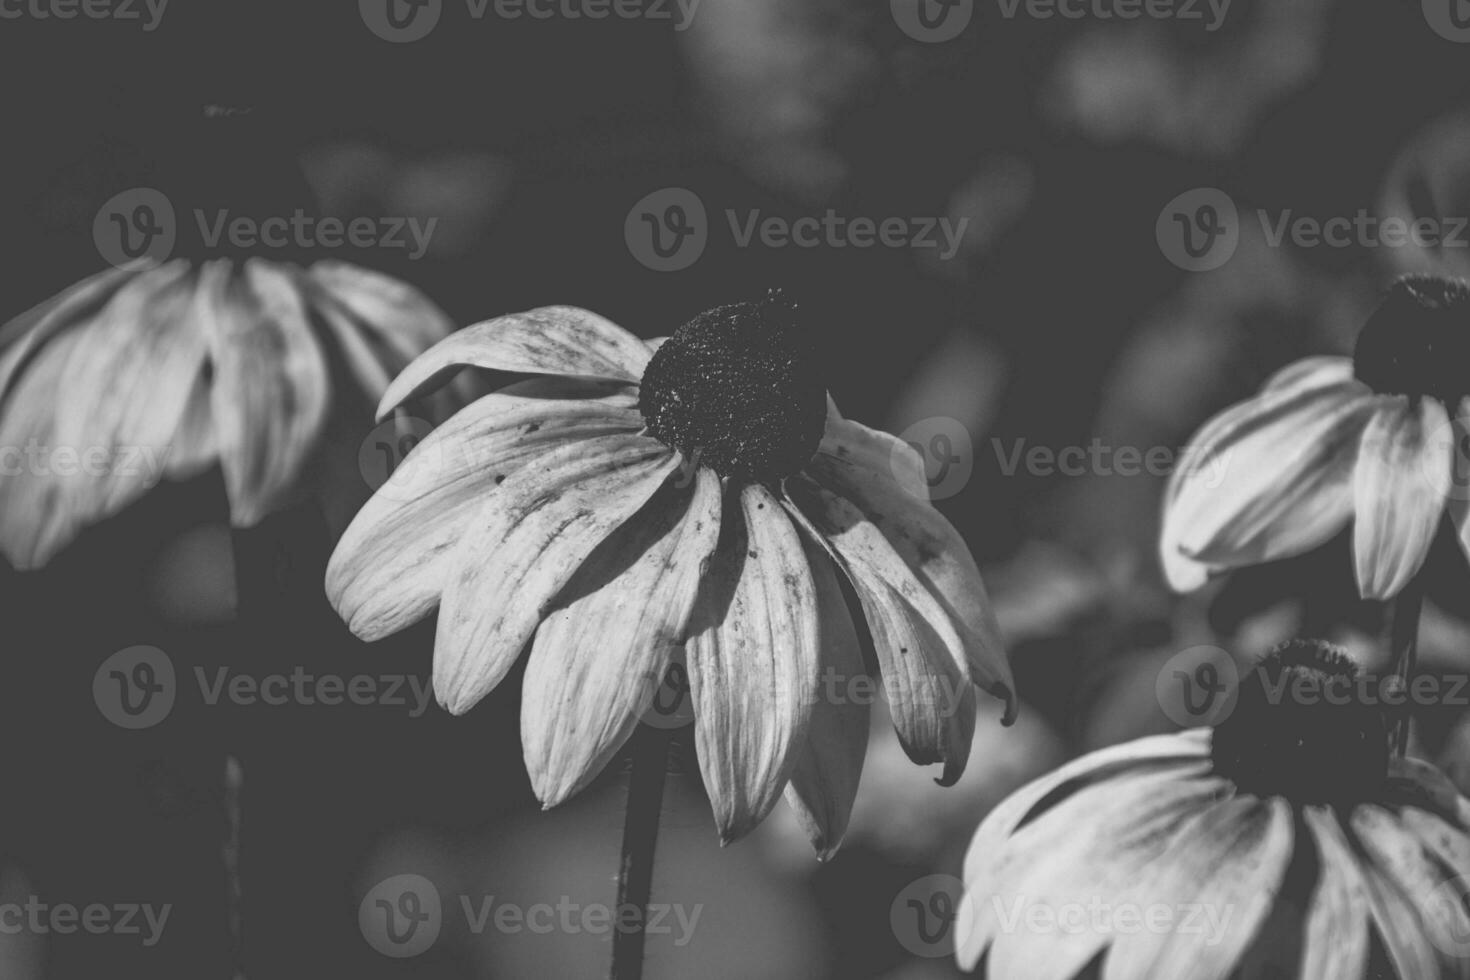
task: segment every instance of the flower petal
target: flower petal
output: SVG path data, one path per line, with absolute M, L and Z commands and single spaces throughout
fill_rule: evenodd
M 386 362 L 395 373 L 432 346 L 453 333 L 456 325 L 440 308 L 418 289 L 393 277 L 339 261 L 322 261 L 311 266 L 304 276 L 318 288 L 314 292 L 347 312 L 357 328 L 381 343 L 392 355 Z
M 1362 435 L 1353 484 L 1355 517 L 1354 546 L 1355 566 L 1360 592 L 1365 599 L 1384 600 L 1394 597 L 1420 569 L 1443 515 L 1451 484 L 1451 467 L 1454 453 L 1453 436 L 1447 412 L 1438 398 L 1422 397 L 1414 407 L 1404 395 L 1385 400 L 1371 417 Z
M 718 549 L 703 590 L 687 647 L 690 690 L 695 716 L 696 750 L 715 820 L 724 844 L 738 839 L 763 820 L 781 796 L 805 739 L 820 667 L 817 593 L 798 534 L 769 490 L 754 484 L 744 486 L 727 512 Z
M 1361 980 L 1367 967 L 1369 944 L 1366 887 L 1358 870 L 1359 858 L 1352 851 L 1332 810 L 1326 807 L 1308 806 L 1303 809 L 1303 818 L 1316 843 L 1319 857 L 1319 879 L 1309 901 L 1300 976 L 1300 980 Z
M 703 574 L 715 549 L 721 521 L 722 487 L 712 469 L 696 469 L 692 494 L 667 484 L 638 518 L 628 523 L 594 551 L 563 591 L 562 606 L 550 614 L 537 631 L 524 679 L 521 726 L 524 755 L 533 788 L 544 806 L 555 806 L 587 787 L 633 732 L 668 670 L 673 649 L 684 642 Z
M 595 313 L 572 307 L 559 306 L 542 308 L 481 323 L 456 332 L 420 356 L 394 380 L 379 407 L 380 418 L 420 392 L 443 383 L 446 375 L 468 366 L 518 373 L 563 375 L 597 378 L 637 383 L 652 355 L 646 345 L 627 331 Z
M 453 566 L 452 556 L 474 517 L 482 511 L 499 485 L 534 460 L 575 443 L 602 436 L 636 433 L 643 423 L 636 410 L 597 400 L 562 400 L 510 393 L 520 386 L 480 398 L 423 439 L 352 521 L 333 554 L 326 573 L 326 594 L 354 634 L 369 642 L 393 634 L 428 615 L 438 603 Z
M 974 696 L 964 645 L 951 618 L 925 584 L 911 570 L 880 530 L 852 503 L 802 478 L 788 479 L 786 508 L 835 559 L 858 593 L 876 650 L 895 727 L 906 753 L 916 764 L 944 763 L 942 785 L 952 785 L 963 772 L 973 736 Z
M 1396 815 L 1379 806 L 1362 805 L 1352 811 L 1350 824 L 1366 859 L 1365 864 L 1374 916 L 1390 956 L 1400 976 L 1427 977 L 1442 975 L 1438 966 L 1426 967 L 1427 959 L 1441 960 L 1435 951 L 1457 950 L 1470 935 L 1470 916 L 1456 893 L 1454 901 L 1439 901 L 1441 886 L 1452 885 L 1453 873 L 1448 873 L 1428 857 L 1418 838 L 1399 823 Z M 1444 975 L 1470 977 L 1470 957 L 1443 958 L 1448 971 Z
M 803 547 L 816 590 L 821 669 L 816 701 L 812 709 L 807 739 L 801 746 L 785 797 L 822 861 L 831 857 L 840 845 L 848 825 L 867 750 L 870 712 L 866 700 L 853 694 L 853 683 L 866 675 L 860 644 L 831 558 L 812 543 L 803 540 Z
M 856 505 L 875 524 L 914 573 L 945 608 L 960 635 L 973 679 L 1007 704 L 1006 721 L 1013 720 L 1017 707 L 1014 683 L 991 604 L 968 546 L 953 525 L 929 503 L 922 461 L 911 447 L 898 438 L 843 419 L 829 417 L 822 445 L 807 470 L 815 480 Z
M 1200 576 L 1172 554 L 1208 566 L 1234 567 L 1297 555 L 1324 542 L 1345 525 L 1352 511 L 1352 467 L 1363 425 L 1377 400 L 1356 381 L 1315 387 L 1301 385 L 1270 390 L 1208 424 L 1184 454 L 1187 463 L 1174 472 L 1168 492 L 1160 548 L 1175 588 L 1198 584 Z
M 507 479 L 473 519 L 451 558 L 455 570 L 449 577 L 442 595 L 434 655 L 434 687 L 439 701 L 453 714 L 465 713 L 503 679 L 561 590 L 597 546 L 642 508 L 679 465 L 678 456 L 654 439 L 639 435 L 612 435 L 579 441 L 545 455 L 537 465 L 523 468 Z
M 1230 976 L 1254 939 L 1280 890 L 1294 841 L 1292 808 L 1283 798 L 1262 799 L 1246 796 L 1218 802 L 1199 817 L 1191 829 L 1178 833 L 1165 853 L 1136 879 L 1123 901 L 1124 906 L 1143 910 L 1159 905 L 1175 910 L 1197 904 L 1221 914 L 1228 909 L 1231 915 L 1218 935 L 1204 929 L 1189 928 L 1182 917 L 1173 930 L 1123 933 L 1115 938 L 1104 966 L 1104 980 L 1148 980 L 1159 976 L 1189 980 L 1222 980 Z
M 201 271 L 196 315 L 207 339 L 214 371 L 211 407 L 234 525 L 244 528 L 256 524 L 298 490 L 303 469 L 325 425 L 329 407 L 330 381 L 324 353 L 311 331 L 302 298 L 292 277 L 282 268 L 254 258 L 246 263 L 243 274 L 236 274 L 228 261 L 211 261 Z
M 132 270 L 112 268 L 97 274 L 71 286 L 4 324 L 0 329 L 0 402 L 8 395 L 17 376 L 47 343 L 71 327 L 84 324 L 97 314 L 124 284 L 142 274 Z M 170 265 L 183 266 L 182 260 Z

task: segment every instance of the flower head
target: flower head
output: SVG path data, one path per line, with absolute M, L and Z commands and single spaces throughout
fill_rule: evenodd
M 0 551 L 18 570 L 43 567 L 86 527 L 120 512 L 163 479 L 182 480 L 220 466 L 235 526 L 252 526 L 308 487 L 311 462 L 336 407 L 376 402 L 397 370 L 453 329 L 446 316 L 416 290 L 386 276 L 332 261 L 305 268 L 255 259 L 176 260 L 151 268 L 114 269 L 83 281 L 0 328 L 0 542 Z
M 1014 704 L 1009 672 L 976 566 L 957 533 L 927 502 L 921 463 L 905 443 L 837 416 L 821 383 L 818 360 L 790 302 L 775 295 L 702 313 L 663 343 L 646 343 L 593 312 L 558 306 L 505 317 L 458 332 L 415 361 L 384 396 L 382 412 L 467 365 L 538 376 L 476 401 L 429 436 L 361 512 L 338 546 L 328 569 L 328 595 L 356 634 L 372 641 L 438 611 L 433 680 L 438 699 L 454 714 L 466 711 L 504 680 L 528 643 L 521 736 L 533 787 L 547 807 L 562 802 L 592 781 L 633 731 L 672 666 L 687 668 L 699 761 L 721 834 L 733 840 L 762 820 L 784 789 L 820 852 L 834 850 L 846 826 L 866 744 L 867 703 L 847 683 L 865 672 L 862 650 L 844 595 L 844 578 L 862 607 L 902 741 L 916 763 L 942 763 L 951 782 L 964 767 L 975 723 L 974 683 Z
M 1463 546 L 1470 550 L 1470 509 L 1454 485 L 1454 457 L 1470 416 L 1470 372 L 1465 366 L 1470 349 L 1470 289 L 1462 282 L 1409 276 L 1398 281 L 1361 331 L 1353 358 L 1317 356 L 1288 366 L 1270 380 L 1259 395 L 1216 416 L 1197 433 L 1167 491 L 1161 543 L 1162 561 L 1171 584 L 1182 591 L 1199 587 L 1213 572 L 1294 556 L 1321 545 L 1352 522 L 1354 563 L 1362 597 L 1385 600 L 1398 594 L 1421 567 L 1445 512 L 1451 514 Z
M 1470 805 L 1437 770 L 1417 760 L 1389 759 L 1385 723 L 1377 708 L 1352 695 L 1356 670 L 1342 654 L 1319 643 L 1297 641 L 1273 651 L 1243 683 L 1235 710 L 1219 727 L 1141 739 L 1087 755 L 1020 790 L 986 817 L 965 861 L 966 896 L 957 922 L 960 965 L 972 970 L 984 956 L 990 977 L 1073 978 L 1101 957 L 1106 978 L 1212 978 L 1265 975 L 1342 979 L 1378 975 L 1382 957 L 1401 979 L 1462 973 L 1470 913 L 1463 901 L 1470 875 Z

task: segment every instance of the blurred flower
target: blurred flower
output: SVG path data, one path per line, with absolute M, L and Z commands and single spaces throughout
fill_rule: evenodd
M 841 570 L 863 606 L 903 746 L 915 763 L 944 762 L 944 781 L 953 783 L 965 767 L 975 720 L 974 682 L 1015 706 L 1010 674 L 978 571 L 958 532 L 927 502 L 922 463 L 904 442 L 841 418 L 830 405 L 814 353 L 800 336 L 795 307 L 774 293 L 761 301 L 717 308 L 694 318 L 663 345 L 646 344 L 593 312 L 560 306 L 509 316 L 459 332 L 413 363 L 383 398 L 383 412 L 466 365 L 554 377 L 519 384 L 475 402 L 425 439 L 350 526 L 328 568 L 328 596 L 356 634 L 371 641 L 399 631 L 440 607 L 433 679 L 438 698 L 453 713 L 465 712 L 501 682 L 531 641 L 521 718 L 525 758 L 535 792 L 550 807 L 584 789 L 628 738 L 672 665 L 687 659 L 699 761 L 720 832 L 727 840 L 741 836 L 766 816 L 784 787 L 819 852 L 835 850 L 846 825 L 867 745 L 867 698 L 851 686 L 865 668 L 837 572 Z
M 85 280 L 0 327 L 0 550 L 19 569 L 42 568 L 86 527 L 120 512 L 164 479 L 184 480 L 215 466 L 222 468 L 233 525 L 248 528 L 311 487 L 315 450 L 346 384 L 374 402 L 397 371 L 453 328 L 445 315 L 415 289 L 377 273 L 333 261 L 305 268 L 255 259 L 192 262 L 180 259 L 155 267 L 114 269 Z
M 1386 178 L 1379 208 L 1385 223 L 1396 218 L 1411 232 L 1403 246 L 1377 250 L 1393 262 L 1396 271 L 1454 277 L 1470 277 L 1470 266 L 1464 222 L 1470 213 L 1470 114 L 1460 112 L 1432 123 L 1414 137 L 1400 153 Z
M 965 864 L 966 895 L 957 924 L 961 965 L 972 970 L 984 955 L 989 976 L 1043 979 L 1078 976 L 1101 954 L 1110 979 L 1293 975 L 1314 978 L 1362 978 L 1383 951 L 1400 978 L 1459 975 L 1470 916 L 1463 899 L 1470 866 L 1470 805 L 1436 769 L 1418 760 L 1389 759 L 1384 719 L 1376 706 L 1350 695 L 1358 675 L 1350 660 L 1316 641 L 1294 641 L 1269 655 L 1243 684 L 1235 710 L 1219 727 L 1145 738 L 1087 755 L 1024 788 L 994 810 L 975 835 Z
M 1470 291 L 1463 283 L 1423 278 L 1400 279 L 1360 333 L 1353 358 L 1311 357 L 1278 371 L 1259 395 L 1218 415 L 1198 432 L 1168 484 L 1161 541 L 1162 560 L 1171 585 L 1182 591 L 1199 587 L 1214 572 L 1298 555 L 1324 543 L 1353 519 L 1355 568 L 1360 593 L 1371 600 L 1396 596 L 1420 568 L 1447 506 L 1466 546 L 1468 513 L 1451 488 L 1458 419 L 1452 428 L 1447 406 L 1463 407 L 1470 383 L 1459 348 Z

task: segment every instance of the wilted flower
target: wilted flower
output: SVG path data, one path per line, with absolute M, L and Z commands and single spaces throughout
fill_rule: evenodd
M 1385 964 L 1403 980 L 1465 974 L 1470 918 L 1464 899 L 1470 881 L 1470 805 L 1437 769 L 1417 760 L 1390 759 L 1384 719 L 1378 708 L 1353 692 L 1359 680 L 1352 662 L 1322 643 L 1293 640 L 1265 659 L 1243 684 L 1233 712 L 1219 727 L 1145 738 L 1089 754 L 1029 785 L 992 811 L 978 830 L 965 863 L 966 896 L 956 924 L 960 965 L 972 970 L 984 956 L 989 976 L 1047 980 L 1077 976 L 1100 957 L 1107 978 L 1212 978 L 1266 975 L 1334 979 L 1384 975 Z
M 1461 493 L 1451 493 L 1457 440 L 1464 435 L 1465 418 L 1451 422 L 1450 411 L 1465 415 L 1470 388 L 1469 288 L 1462 282 L 1410 276 L 1398 281 L 1362 330 L 1353 357 L 1316 357 L 1294 363 L 1273 376 L 1259 395 L 1216 416 L 1197 433 L 1167 491 L 1161 543 L 1163 564 L 1171 584 L 1182 591 L 1197 588 L 1214 572 L 1294 556 L 1321 545 L 1353 521 L 1356 575 L 1362 597 L 1383 600 L 1397 595 L 1419 570 L 1447 508 L 1464 544 L 1470 548 L 1470 514 Z
M 866 746 L 867 701 L 846 682 L 865 671 L 837 572 L 841 570 L 862 604 L 901 740 L 914 762 L 942 762 L 950 782 L 965 766 L 975 719 L 973 680 L 1014 706 L 1010 677 L 977 569 L 957 532 L 927 503 L 921 461 L 903 442 L 840 417 L 830 406 L 811 346 L 799 335 L 795 307 L 774 294 L 759 302 L 720 307 L 696 317 L 660 346 L 645 343 L 597 314 L 564 306 L 542 309 L 470 327 L 433 348 L 396 380 L 381 405 L 384 413 L 465 365 L 553 377 L 524 382 L 475 402 L 425 439 L 350 526 L 328 568 L 328 594 L 353 631 L 369 641 L 389 635 L 439 609 L 434 668 L 436 696 L 453 713 L 465 712 L 501 682 L 530 642 L 522 715 L 523 750 L 534 789 L 548 807 L 586 787 L 631 734 L 672 664 L 687 662 L 699 762 L 723 838 L 741 836 L 767 814 L 784 787 L 819 851 L 835 849 L 847 821 Z
M 320 262 L 308 268 L 256 259 L 218 259 L 196 262 L 179 258 L 155 267 L 114 269 L 82 281 L 0 328 L 0 550 L 18 570 L 43 567 L 84 528 L 122 511 L 163 479 L 184 480 L 217 465 L 222 469 L 234 526 L 249 527 L 309 488 L 311 462 L 345 382 L 368 404 L 378 400 L 396 371 L 453 329 L 445 315 L 415 289 L 385 276 L 338 262 Z

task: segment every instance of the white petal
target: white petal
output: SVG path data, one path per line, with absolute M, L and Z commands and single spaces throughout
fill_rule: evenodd
M 325 586 L 330 600 L 356 636 L 371 641 L 393 634 L 428 615 L 437 605 L 451 572 L 453 551 L 503 481 L 552 451 L 595 437 L 638 432 L 643 422 L 637 411 L 594 400 L 572 401 L 523 396 L 502 392 L 480 398 L 423 439 L 352 521 L 329 561 Z
M 722 841 L 728 843 L 746 834 L 768 814 L 785 788 L 805 738 L 820 668 L 817 594 L 799 537 L 775 497 L 761 485 L 746 485 L 727 511 L 721 541 L 702 593 L 687 648 L 691 696 L 695 714 L 697 756 Z
M 1123 906 L 1144 910 L 1161 905 L 1177 913 L 1169 930 L 1143 930 L 1115 935 L 1104 969 L 1104 980 L 1149 980 L 1158 976 L 1187 980 L 1223 980 L 1231 975 L 1254 939 L 1278 894 L 1292 851 L 1294 838 L 1292 808 L 1283 798 L 1262 799 L 1246 796 L 1215 803 L 1190 828 L 1177 834 L 1164 854 L 1138 877 L 1123 899 Z M 1200 928 L 1185 928 L 1190 924 L 1179 911 L 1193 905 L 1232 912 L 1220 936 Z
M 471 522 L 452 558 L 454 568 L 443 592 L 434 653 L 434 687 L 439 701 L 454 714 L 463 714 L 501 682 L 564 586 L 597 546 L 642 508 L 679 465 L 678 457 L 656 440 L 640 435 L 613 435 L 583 440 L 553 452 L 508 478 Z
M 1404 395 L 1385 400 L 1375 411 L 1363 433 L 1354 475 L 1354 559 L 1360 592 L 1365 599 L 1385 600 L 1397 595 L 1420 569 L 1443 515 L 1450 488 L 1455 435 L 1442 402 L 1426 396 L 1413 407 Z
M 819 452 L 807 469 L 817 481 L 856 505 L 879 529 L 920 580 L 944 606 L 960 635 L 971 673 L 976 682 L 1007 702 L 1007 720 L 1013 719 L 1016 708 L 1014 683 L 991 604 L 968 546 L 953 525 L 929 503 L 922 461 L 909 445 L 895 437 L 840 418 L 829 418 Z
M 545 807 L 556 806 L 590 784 L 632 733 L 666 675 L 673 650 L 685 640 L 702 577 L 716 546 L 721 520 L 722 490 L 719 478 L 708 468 L 697 469 L 692 494 L 666 485 L 640 516 L 623 527 L 597 549 L 567 585 L 561 601 L 573 600 L 550 614 L 537 631 L 524 679 L 521 724 L 523 750 L 533 789 Z
M 1316 843 L 1319 856 L 1319 879 L 1308 904 L 1300 980 L 1361 980 L 1367 967 L 1369 946 L 1366 887 L 1357 869 L 1359 858 L 1353 853 L 1339 825 L 1337 815 L 1328 807 L 1308 806 L 1303 809 L 1303 818 Z
M 395 372 L 436 343 L 449 336 L 456 329 L 453 321 L 434 303 L 415 287 L 394 278 L 340 261 L 324 261 L 314 264 L 307 272 L 305 277 L 318 286 L 322 294 L 350 313 L 356 327 L 386 347 L 391 359 L 386 362 Z
M 803 540 L 803 547 L 816 589 L 821 650 L 821 672 L 807 738 L 800 750 L 785 797 L 822 861 L 835 853 L 846 831 L 859 784 L 868 742 L 869 707 L 864 697 L 854 695 L 853 682 L 866 676 L 859 641 L 830 556 L 814 545 Z
M 1273 389 L 1205 428 L 1208 440 L 1193 443 L 1171 482 L 1161 538 L 1162 554 L 1177 553 L 1208 566 L 1235 567 L 1293 556 L 1320 545 L 1345 525 L 1352 511 L 1352 470 L 1363 425 L 1377 402 L 1356 382 L 1301 390 Z M 1181 573 L 1181 562 L 1166 562 L 1177 587 L 1198 583 L 1199 575 Z
M 379 418 L 422 391 L 443 383 L 447 375 L 468 366 L 518 373 L 564 375 L 607 379 L 633 383 L 638 382 L 652 354 L 644 343 L 625 330 L 597 314 L 577 308 L 560 306 L 543 308 L 503 317 L 468 327 L 443 340 L 413 362 L 392 384 L 379 406 Z
M 252 527 L 298 491 L 303 469 L 326 423 L 331 383 L 323 351 L 313 335 L 299 291 L 290 274 L 273 264 L 254 259 L 247 261 L 243 275 L 235 275 L 228 261 L 211 261 L 201 270 L 196 314 L 209 346 L 213 370 L 212 413 L 233 521 L 236 527 Z
M 73 285 L 9 321 L 0 330 L 0 401 L 4 400 L 17 376 L 45 344 L 71 327 L 89 322 L 105 305 L 122 285 L 141 274 L 130 270 L 109 269 Z M 182 267 L 182 261 L 170 264 Z
M 879 529 L 849 501 L 798 477 L 787 481 L 787 509 L 834 558 L 858 593 L 873 640 L 895 727 L 905 752 L 918 764 L 944 763 L 943 785 L 952 785 L 964 770 L 973 736 L 974 696 L 964 645 L 952 620 L 936 598 L 907 565 Z

